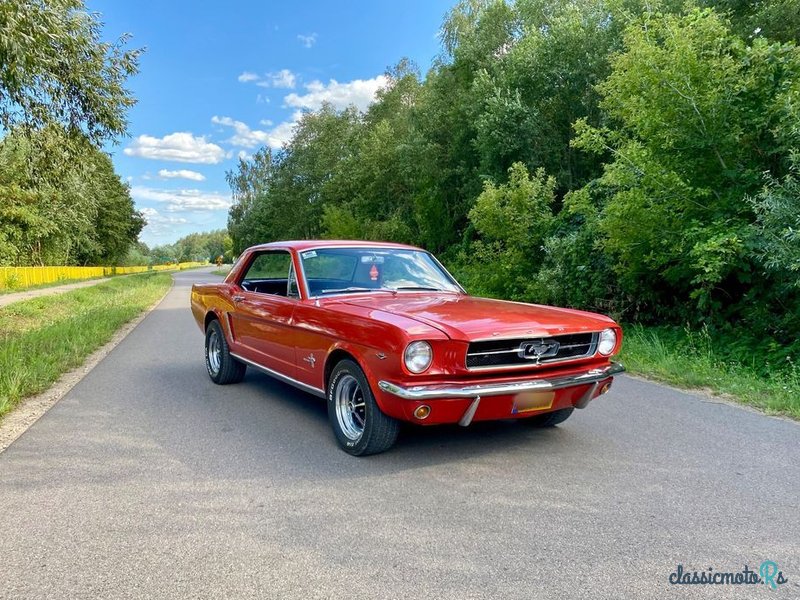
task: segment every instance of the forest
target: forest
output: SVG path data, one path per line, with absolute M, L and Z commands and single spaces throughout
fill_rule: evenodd
M 389 83 L 366 112 L 328 108 L 303 115 L 291 141 L 277 152 L 265 147 L 227 173 L 234 200 L 228 223 L 234 254 L 254 243 L 291 238 L 356 238 L 413 243 L 436 253 L 471 292 L 525 301 L 561 305 L 609 313 L 624 322 L 704 329 L 739 356 L 758 357 L 764 366 L 788 360 L 800 350 L 800 127 L 800 2 L 794 0 L 757 1 L 599 0 L 461 0 L 445 18 L 441 31 L 441 51 L 426 74 L 405 58 L 387 71 Z

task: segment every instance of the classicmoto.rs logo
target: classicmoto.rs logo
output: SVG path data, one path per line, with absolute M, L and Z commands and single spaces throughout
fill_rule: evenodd
M 769 589 L 775 590 L 781 585 L 786 584 L 788 580 L 779 569 L 776 562 L 769 560 L 764 560 L 757 570 L 751 570 L 746 564 L 741 571 L 735 572 L 718 571 L 710 567 L 704 571 L 692 571 L 684 569 L 683 565 L 679 564 L 676 570 L 670 574 L 669 579 L 670 584 L 677 585 L 763 585 Z

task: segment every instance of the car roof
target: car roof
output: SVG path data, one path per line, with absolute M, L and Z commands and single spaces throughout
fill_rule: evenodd
M 250 250 L 263 250 L 275 248 L 279 248 L 283 249 L 288 248 L 301 251 L 313 248 L 338 247 L 369 247 L 392 248 L 410 249 L 419 250 L 419 248 L 410 245 L 388 242 L 384 242 L 357 240 L 294 240 L 292 241 L 279 241 L 253 246 Z

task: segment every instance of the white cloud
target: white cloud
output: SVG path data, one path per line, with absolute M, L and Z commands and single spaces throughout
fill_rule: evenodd
M 313 111 L 320 109 L 325 102 L 330 103 L 337 111 L 354 104 L 359 110 L 364 110 L 374 101 L 377 91 L 388 83 L 386 76 L 381 75 L 365 80 L 357 79 L 343 84 L 331 79 L 327 85 L 319 81 L 314 81 L 304 86 L 307 93 L 303 94 L 291 93 L 284 98 L 285 106 L 296 108 L 290 119 L 274 126 L 272 121 L 265 119 L 258 122 L 267 130 L 252 129 L 245 123 L 226 116 L 213 116 L 211 120 L 214 124 L 231 128 L 234 134 L 226 141 L 236 147 L 250 149 L 265 145 L 275 149 L 281 148 L 284 144 L 290 141 L 302 116 L 304 110 Z
M 260 80 L 260 76 L 254 73 L 245 71 L 238 76 L 238 81 L 244 83 Z
M 159 177 L 163 179 L 171 179 L 178 178 L 196 181 L 203 181 L 207 178 L 202 174 L 198 172 L 186 169 L 172 170 L 162 169 L 158 171 Z
M 217 116 L 213 116 L 211 120 L 214 124 L 232 128 L 234 132 L 233 136 L 227 141 L 234 146 L 246 148 L 257 148 L 255 147 L 266 145 L 272 148 L 280 148 L 284 142 L 288 141 L 291 137 L 295 124 L 291 123 L 291 131 L 282 124 L 269 131 L 257 130 L 251 129 L 245 122 L 238 121 L 226 116 L 221 117 Z
M 294 89 L 296 85 L 296 75 L 288 69 L 281 69 L 280 71 L 272 73 L 268 73 L 265 80 L 262 81 L 256 84 L 263 87 L 271 87 L 285 89 Z
M 138 202 L 147 201 L 164 203 L 166 212 L 197 211 L 206 211 L 227 210 L 232 204 L 230 197 L 222 194 L 192 189 L 166 190 L 141 186 L 134 186 L 131 190 L 132 197 Z
M 140 209 L 140 211 L 146 218 L 148 226 L 157 225 L 166 225 L 183 224 L 188 223 L 188 219 L 182 217 L 168 216 L 161 215 L 157 209 L 150 207 L 145 207 Z
M 157 240 L 162 237 L 173 235 L 177 227 L 188 224 L 189 220 L 183 217 L 162 215 L 157 209 L 150 207 L 145 207 L 140 209 L 146 220 L 146 226 L 142 232 L 142 237 L 146 237 L 152 240 Z
M 252 159 L 252 155 L 248 153 L 244 150 L 240 150 L 237 155 L 240 160 L 248 160 Z
M 361 110 L 365 110 L 375 99 L 375 95 L 379 89 L 386 86 L 388 82 L 387 76 L 380 75 L 371 79 L 364 80 L 358 79 L 345 83 L 340 83 L 332 79 L 326 84 L 316 80 L 304 86 L 308 93 L 301 95 L 293 92 L 284 98 L 285 104 L 292 107 L 310 110 L 317 110 L 326 102 L 339 110 L 343 109 L 350 105 L 354 105 Z
M 267 73 L 263 76 L 250 72 L 244 72 L 238 78 L 239 82 L 248 83 L 254 82 L 257 86 L 265 88 L 290 89 L 294 89 L 297 81 L 297 75 L 288 69 L 282 69 L 276 72 L 271 72 Z
M 312 33 L 307 35 L 298 34 L 297 38 L 305 48 L 310 48 L 316 43 L 317 39 L 317 33 Z
M 176 132 L 160 138 L 147 135 L 138 136 L 129 147 L 124 149 L 124 153 L 129 156 L 134 156 L 149 159 L 204 164 L 217 164 L 226 158 L 226 152 L 219 146 L 207 141 L 201 136 L 196 137 L 188 132 Z

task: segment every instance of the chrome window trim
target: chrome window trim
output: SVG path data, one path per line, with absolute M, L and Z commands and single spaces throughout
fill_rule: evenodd
M 286 296 L 288 299 L 297 300 L 301 299 L 300 287 L 296 277 L 296 273 L 293 260 L 291 260 L 291 252 L 290 255 L 290 260 L 289 273 L 287 279 L 287 294 Z M 295 295 L 291 293 L 292 279 L 294 278 L 294 282 L 297 289 L 297 294 Z
M 260 256 L 266 254 L 272 254 L 285 253 L 289 255 L 290 262 L 289 263 L 290 268 L 287 272 L 287 293 L 288 291 L 288 277 L 289 273 L 293 267 L 293 259 L 291 250 L 288 248 L 270 248 L 262 250 L 255 250 L 251 252 L 247 263 L 234 281 L 230 282 L 246 291 L 250 292 L 241 286 L 247 273 L 252 266 L 255 260 Z M 269 296 L 273 294 L 265 294 Z M 231 272 L 234 271 L 232 267 Z

